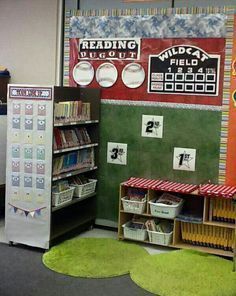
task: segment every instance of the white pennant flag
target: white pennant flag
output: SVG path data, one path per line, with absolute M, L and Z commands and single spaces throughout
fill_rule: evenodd
M 34 218 L 35 212 L 36 211 L 31 211 L 30 214 L 32 218 Z

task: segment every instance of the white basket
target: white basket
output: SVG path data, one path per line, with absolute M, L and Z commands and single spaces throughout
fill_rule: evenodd
M 93 179 L 89 179 L 89 182 L 84 184 L 78 185 L 71 184 L 75 189 L 74 193 L 74 197 L 78 197 L 80 198 L 85 197 L 95 192 L 95 191 L 97 180 Z
M 74 191 L 74 187 L 70 187 L 70 188 L 61 192 L 57 193 L 53 192 L 52 195 L 52 205 L 54 206 L 58 206 L 68 202 L 72 200 Z
M 154 198 L 153 200 L 149 201 L 151 213 L 152 216 L 163 218 L 174 219 L 180 212 L 183 206 L 183 204 L 184 200 L 181 200 L 178 204 L 174 205 L 168 205 L 154 202 Z
M 147 230 L 149 239 L 150 242 L 156 244 L 160 245 L 164 245 L 166 246 L 171 244 L 172 243 L 173 231 L 169 233 L 165 233 L 152 231 Z
M 130 225 L 131 221 L 130 221 L 121 226 L 124 228 L 124 238 L 136 240 L 141 241 L 145 241 L 147 238 L 147 230 L 145 229 L 138 229 L 130 227 Z
M 145 210 L 146 202 L 146 198 L 142 201 L 135 201 L 129 200 L 127 196 L 126 196 L 122 198 L 121 198 L 124 211 L 126 212 L 138 214 L 142 214 Z

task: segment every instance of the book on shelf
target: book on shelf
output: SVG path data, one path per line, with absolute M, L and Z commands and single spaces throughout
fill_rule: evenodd
M 78 146 L 82 145 L 91 144 L 91 140 L 87 130 L 85 127 L 75 128 L 69 128 L 63 129 L 55 127 L 54 130 L 54 150 L 58 149 L 69 148 Z
M 181 230 L 182 240 L 187 243 L 195 245 L 225 250 L 226 251 L 232 251 L 233 249 L 233 234 L 232 229 L 225 228 L 223 227 L 219 227 L 208 225 L 181 222 Z
M 224 222 L 231 223 L 235 223 L 236 217 L 236 209 L 235 205 L 232 201 L 231 199 L 211 198 L 210 197 L 209 208 L 209 221 Z
M 94 158 L 94 148 L 92 147 L 87 149 L 86 149 L 68 153 L 54 158 L 53 163 L 53 176 L 59 175 L 59 174 L 79 169 L 87 168 L 91 168 L 94 167 L 95 163 Z
M 130 201 L 143 201 L 145 199 L 146 195 L 146 190 L 145 190 L 138 188 L 133 188 L 131 187 L 127 189 L 127 196 Z
M 57 103 L 55 103 L 54 110 L 54 122 L 66 122 L 81 121 L 90 120 L 91 118 L 91 110 L 90 103 L 85 103 L 81 101 L 77 100 L 78 101 L 65 101 Z

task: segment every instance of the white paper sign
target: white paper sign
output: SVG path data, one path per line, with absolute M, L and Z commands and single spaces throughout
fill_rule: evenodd
M 142 137 L 163 138 L 163 116 L 147 115 L 142 115 Z
M 173 169 L 176 170 L 195 171 L 196 152 L 196 149 L 185 148 L 181 148 L 178 147 L 174 148 L 173 165 Z
M 107 163 L 109 163 L 121 165 L 126 165 L 127 163 L 127 144 L 121 143 L 108 142 L 107 149 Z

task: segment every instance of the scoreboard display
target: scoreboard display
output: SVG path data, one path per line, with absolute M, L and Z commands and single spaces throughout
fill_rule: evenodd
M 148 93 L 173 94 L 192 95 L 218 96 L 219 90 L 220 59 L 220 55 L 212 54 L 207 53 L 199 47 L 187 45 L 179 45 L 168 48 L 157 55 L 150 55 L 149 58 L 148 81 Z

